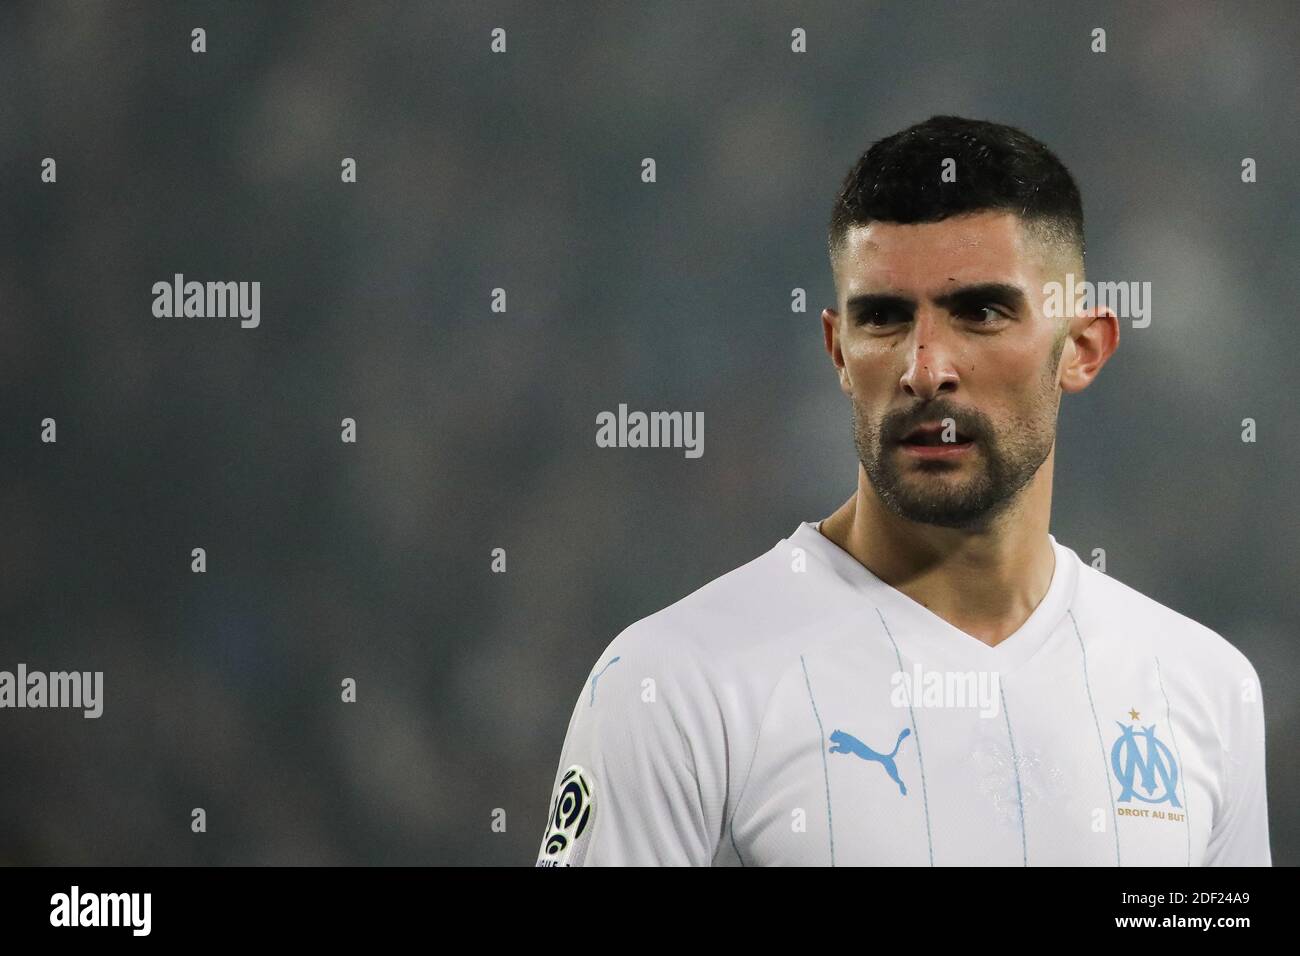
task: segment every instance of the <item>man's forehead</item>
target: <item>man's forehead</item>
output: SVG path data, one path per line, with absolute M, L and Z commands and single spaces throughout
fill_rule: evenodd
M 1040 255 L 1028 241 L 1021 220 L 1009 212 L 982 212 L 959 216 L 932 223 L 905 224 L 878 222 L 849 228 L 837 271 L 842 291 L 848 296 L 864 291 L 942 294 L 944 287 L 972 283 L 996 282 L 1028 286 Z

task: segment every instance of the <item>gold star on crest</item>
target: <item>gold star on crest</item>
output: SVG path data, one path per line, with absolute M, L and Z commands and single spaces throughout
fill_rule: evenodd
M 1140 714 L 1135 709 L 1131 709 L 1129 713 L 1131 719 L 1136 721 L 1140 718 Z

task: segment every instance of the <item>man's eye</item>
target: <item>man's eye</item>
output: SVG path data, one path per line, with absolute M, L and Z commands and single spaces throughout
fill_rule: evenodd
M 974 321 L 979 324 L 985 324 L 992 323 L 1007 316 L 998 307 L 991 305 L 987 305 L 966 309 L 959 313 L 959 317 Z
M 897 309 L 871 309 L 860 313 L 858 321 L 860 325 L 865 325 L 871 327 L 883 327 L 908 320 L 909 316 Z

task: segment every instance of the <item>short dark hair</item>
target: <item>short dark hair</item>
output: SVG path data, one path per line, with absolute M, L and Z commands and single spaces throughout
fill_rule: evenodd
M 846 176 L 832 211 L 827 244 L 833 267 L 850 228 L 876 221 L 907 224 L 936 222 L 959 214 L 983 211 L 1007 211 L 1017 214 L 1027 226 L 1034 227 L 1045 241 L 1072 246 L 1082 263 L 1084 251 L 1083 213 L 1079 189 L 1067 168 L 1045 145 L 1015 127 L 954 116 L 936 116 L 880 140 L 869 147 Z M 949 157 L 956 161 L 956 182 L 941 180 L 941 163 Z

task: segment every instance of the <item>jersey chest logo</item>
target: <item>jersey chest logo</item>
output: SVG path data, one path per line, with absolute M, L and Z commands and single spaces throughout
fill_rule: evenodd
M 1134 800 L 1149 804 L 1169 803 L 1172 807 L 1181 808 L 1176 793 L 1178 774 L 1177 762 L 1169 747 L 1156 736 L 1154 724 L 1137 730 L 1132 726 L 1116 721 L 1121 731 L 1112 748 L 1111 755 L 1112 768 L 1122 789 L 1117 802 L 1130 802 Z
M 894 749 L 887 754 L 878 753 L 854 736 L 838 729 L 831 734 L 832 745 L 829 750 L 830 753 L 851 753 L 867 761 L 879 762 L 889 777 L 898 784 L 901 794 L 906 797 L 907 789 L 899 775 L 895 759 L 902 742 L 910 733 L 910 728 L 905 727 L 899 734 Z

